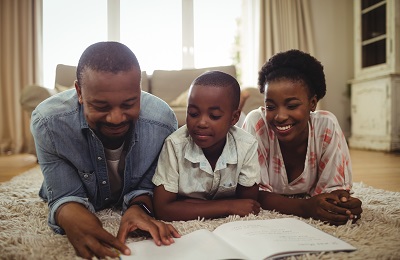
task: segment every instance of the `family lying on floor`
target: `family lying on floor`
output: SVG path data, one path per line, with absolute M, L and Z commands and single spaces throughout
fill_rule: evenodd
M 195 79 L 189 88 L 186 124 L 178 129 L 175 114 L 163 100 L 141 90 L 141 69 L 135 54 L 126 46 L 117 42 L 98 42 L 88 47 L 82 54 L 77 67 L 75 90 L 64 91 L 45 100 L 32 113 L 31 130 L 34 137 L 38 159 L 44 178 L 39 194 L 49 205 L 48 224 L 55 232 L 66 235 L 79 256 L 86 258 L 97 257 L 118 257 L 118 251 L 129 256 L 130 250 L 124 243 L 130 232 L 137 229 L 149 232 L 157 245 L 171 245 L 180 235 L 172 224 L 162 221 L 189 220 L 203 218 L 216 218 L 231 215 L 245 216 L 259 213 L 261 209 L 315 219 L 334 225 L 357 221 L 362 215 L 361 201 L 351 196 L 352 191 L 351 160 L 345 138 L 335 116 L 328 111 L 316 111 L 317 102 L 326 94 L 325 75 L 321 63 L 309 54 L 298 50 L 291 50 L 274 55 L 262 67 L 258 76 L 258 88 L 265 98 L 265 106 L 254 110 L 246 115 L 243 125 L 236 126 L 241 114 L 241 91 L 239 83 L 234 77 L 219 71 L 208 71 Z M 94 212 L 110 207 L 122 210 L 121 223 L 116 237 L 105 230 Z

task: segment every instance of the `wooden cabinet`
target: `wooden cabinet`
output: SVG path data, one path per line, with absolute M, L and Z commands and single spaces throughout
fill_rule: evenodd
M 388 151 L 400 150 L 400 26 L 400 0 L 354 0 L 355 36 L 355 77 L 351 82 L 351 136 L 349 140 L 350 147 L 355 148 Z

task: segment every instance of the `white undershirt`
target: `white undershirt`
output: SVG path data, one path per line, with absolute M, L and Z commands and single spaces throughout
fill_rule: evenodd
M 105 153 L 107 165 L 108 172 L 108 176 L 111 190 L 111 197 L 112 201 L 117 200 L 118 200 L 122 187 L 122 180 L 121 176 L 118 171 L 118 167 L 120 160 L 120 159 L 124 144 L 123 143 L 120 147 L 114 150 L 108 149 L 105 148 Z

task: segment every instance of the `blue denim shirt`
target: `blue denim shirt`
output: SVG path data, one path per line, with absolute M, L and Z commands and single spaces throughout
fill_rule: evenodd
M 122 211 L 126 210 L 127 205 L 131 199 L 145 193 L 152 194 L 153 186 L 152 179 L 164 139 L 177 129 L 177 119 L 171 108 L 162 100 L 146 92 L 141 92 L 141 109 L 138 121 L 135 124 L 126 151 L 124 174 L 122 192 L 117 202 L 110 206 L 111 190 L 107 170 L 106 160 L 103 145 L 94 132 L 90 129 L 83 112 L 84 107 L 79 104 L 77 95 L 75 90 L 68 90 L 55 95 L 39 104 L 32 114 L 31 121 L 31 131 L 34 137 L 38 160 L 45 179 L 39 193 L 40 197 L 47 201 L 50 209 L 48 222 L 55 232 L 63 233 L 62 229 L 56 224 L 55 214 L 59 206 L 67 202 L 77 202 L 83 204 L 92 212 L 113 206 L 122 206 Z

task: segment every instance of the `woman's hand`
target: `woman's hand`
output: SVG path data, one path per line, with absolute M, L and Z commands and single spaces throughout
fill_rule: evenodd
M 350 196 L 349 192 L 348 192 L 344 190 L 337 190 L 332 192 L 332 194 L 334 194 L 338 196 L 339 200 L 336 204 L 337 206 L 345 208 L 349 210 L 350 212 L 350 219 L 352 219 L 354 224 L 360 218 L 363 211 L 361 206 L 362 204 L 361 200 L 357 198 L 353 197 Z

